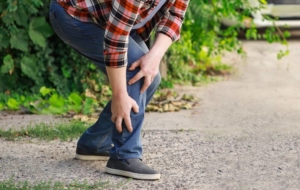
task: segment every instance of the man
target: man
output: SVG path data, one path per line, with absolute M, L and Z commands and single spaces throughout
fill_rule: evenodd
M 180 38 L 180 30 L 189 0 L 52 0 L 50 8 L 50 19 L 53 29 L 60 38 L 78 52 L 94 62 L 108 77 L 112 90 L 112 99 L 106 106 L 100 115 L 98 121 L 85 132 L 78 141 L 75 158 L 83 160 L 109 160 L 105 169 L 107 173 L 139 179 L 154 180 L 160 178 L 160 174 L 142 162 L 142 147 L 140 135 L 146 107 L 160 83 L 159 64 L 164 54 L 172 43 Z M 156 27 L 156 38 L 153 46 L 149 51 L 144 41 L 148 39 L 151 32 Z

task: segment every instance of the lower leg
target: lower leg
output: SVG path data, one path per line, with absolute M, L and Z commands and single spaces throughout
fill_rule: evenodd
M 145 110 L 147 105 L 153 96 L 155 92 L 159 85 L 161 77 L 159 73 L 154 79 L 152 83 L 149 87 L 145 93 L 140 94 L 140 90 L 143 83 L 142 79 L 135 84 L 127 86 L 129 95 L 138 103 L 140 112 L 136 114 L 132 112 L 131 117 L 133 128 L 134 129 L 132 133 L 128 133 L 124 125 L 124 132 L 120 134 L 116 131 L 114 123 L 111 120 L 111 107 L 110 103 L 106 106 L 99 117 L 98 121 L 92 126 L 86 130 L 79 140 L 77 147 L 90 151 L 94 153 L 101 153 L 106 151 L 112 148 L 113 143 L 115 147 L 111 152 L 111 157 L 116 159 L 133 158 L 142 158 L 142 147 L 141 143 L 140 134 L 144 118 Z M 127 56 L 132 59 L 128 61 L 134 62 L 132 61 L 145 54 L 141 51 L 135 50 L 137 51 Z M 138 69 L 134 71 L 127 71 L 127 80 L 131 79 L 139 70 Z M 77 158 L 81 158 L 80 157 L 77 153 Z M 134 40 L 133 42 L 129 44 L 135 44 Z M 99 161 L 103 158 L 99 157 Z M 90 155 L 88 158 L 92 158 Z
M 139 91 L 142 84 L 138 85 L 134 91 L 138 91 L 133 96 L 137 102 L 140 108 L 139 114 L 131 113 L 131 118 L 133 126 L 133 130 L 132 134 L 127 131 L 125 126 L 123 126 L 123 130 L 121 134 L 113 127 L 113 138 L 114 146 L 111 151 L 110 158 L 106 166 L 105 171 L 108 173 L 137 179 L 150 180 L 155 180 L 160 178 L 160 173 L 151 168 L 141 161 L 141 157 L 142 158 L 141 131 L 142 124 L 144 119 L 145 109 L 147 104 L 150 100 L 158 86 L 160 81 L 160 75 L 158 74 L 155 78 L 153 82 L 145 93 L 140 94 Z M 128 91 L 132 93 L 132 88 Z M 137 93 L 140 96 L 135 97 Z M 130 87 L 131 88 L 135 87 Z

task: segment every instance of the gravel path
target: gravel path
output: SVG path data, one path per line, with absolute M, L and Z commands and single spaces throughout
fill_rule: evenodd
M 10 142 L 1 140 L 2 147 L 0 152 L 1 158 L 0 179 L 4 179 L 13 175 L 19 180 L 26 180 L 33 181 L 49 179 L 70 182 L 76 180 L 92 182 L 98 181 L 99 179 L 113 183 L 124 181 L 124 185 L 119 189 L 202 189 L 226 189 L 230 190 L 235 189 L 299 189 L 300 185 L 300 136 L 286 135 L 256 136 L 245 134 L 245 136 L 234 137 L 214 136 L 203 135 L 200 131 L 179 132 L 177 131 L 143 131 L 144 141 L 144 161 L 155 168 L 159 169 L 162 174 L 162 179 L 153 182 L 134 180 L 127 182 L 125 178 L 112 176 L 104 173 L 104 169 L 106 162 L 92 161 L 80 161 L 73 159 L 75 149 L 74 142 L 65 143 L 57 142 L 36 142 L 24 141 Z
M 281 61 L 276 60 L 276 52 L 282 47 L 275 45 L 269 45 L 263 42 L 244 42 L 245 49 L 248 53 L 248 57 L 245 61 L 232 54 L 226 56 L 227 62 L 235 63 L 238 70 L 232 77 L 225 81 L 202 87 L 177 87 L 178 90 L 194 95 L 202 99 L 199 105 L 191 110 L 172 113 L 151 113 L 147 114 L 143 133 L 144 161 L 162 172 L 162 178 L 157 181 L 126 180 L 125 178 L 109 175 L 104 173 L 105 162 L 90 162 L 73 160 L 76 142 L 61 142 L 57 141 L 45 142 L 34 139 L 25 139 L 14 141 L 7 141 L 0 137 L 0 180 L 8 179 L 12 174 L 19 180 L 35 181 L 40 180 L 49 180 L 69 182 L 76 180 L 92 182 L 100 180 L 108 181 L 112 184 L 124 183 L 119 189 L 158 189 L 233 190 L 282 190 L 300 190 L 300 63 L 299 59 L 300 51 L 298 42 L 290 42 L 291 55 Z M 25 120 L 18 119 L 19 116 L 7 115 L 0 115 L 0 123 L 2 128 L 9 126 L 17 128 L 26 124 L 25 119 L 35 123 L 40 116 L 24 116 Z M 51 117 L 43 116 L 43 120 L 53 121 Z

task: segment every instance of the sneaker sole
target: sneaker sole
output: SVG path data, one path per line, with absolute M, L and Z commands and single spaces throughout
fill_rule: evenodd
M 160 179 L 160 174 L 142 174 L 134 173 L 126 171 L 114 169 L 106 167 L 105 170 L 105 172 L 110 174 L 123 176 L 132 178 L 136 179 L 149 180 L 155 180 Z
M 100 156 L 86 155 L 82 155 L 76 154 L 75 157 L 76 159 L 88 161 L 107 161 L 109 160 L 109 156 Z

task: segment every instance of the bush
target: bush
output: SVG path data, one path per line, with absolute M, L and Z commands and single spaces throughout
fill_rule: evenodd
M 0 65 L 0 91 L 5 92 L 8 94 L 12 92 L 23 94 L 24 92 L 33 93 L 38 93 L 41 87 L 45 86 L 56 89 L 59 94 L 63 95 L 67 95 L 74 91 L 83 92 L 89 85 L 86 81 L 91 79 L 98 83 L 103 83 L 104 77 L 98 72 L 93 64 L 85 58 L 75 52 L 61 41 L 53 32 L 48 20 L 48 12 L 49 0 L 9 0 L 0 2 L 0 12 L 2 13 L 0 17 L 0 60 L 4 60 Z
M 107 83 L 106 78 L 93 64 L 66 45 L 53 32 L 48 21 L 48 7 L 51 0 L 7 0 L 0 2 L 0 61 L 0 106 L 0 110 L 5 109 L 16 110 L 23 106 L 27 108 L 32 112 L 55 113 L 64 113 L 71 110 L 77 112 L 92 113 L 97 104 L 104 105 L 111 93 L 107 86 L 98 86 Z M 244 28 L 240 25 L 225 29 L 221 28 L 220 19 L 224 17 L 234 17 L 241 21 L 256 9 L 247 5 L 247 0 L 191 0 L 190 4 L 182 30 L 181 40 L 171 46 L 166 55 L 168 62 L 168 80 L 163 82 L 165 86 L 173 86 L 169 81 L 198 83 L 200 81 L 212 80 L 208 75 L 217 74 L 230 68 L 223 64 L 221 59 L 223 51 L 235 51 L 242 53 L 241 44 L 237 37 L 240 30 Z M 253 38 L 265 38 L 268 42 L 282 41 L 282 36 L 275 34 L 276 28 L 271 28 L 261 37 L 254 27 L 247 31 L 247 36 Z M 100 97 L 103 101 L 99 102 Z
M 191 0 L 182 29 L 180 41 L 172 45 L 166 56 L 168 61 L 168 79 L 172 81 L 183 82 L 190 82 L 195 83 L 212 79 L 208 77 L 212 72 L 216 74 L 221 73 L 219 69 L 224 70 L 230 69 L 222 63 L 222 56 L 225 51 L 235 51 L 240 54 L 244 54 L 241 42 L 238 38 L 239 33 L 242 31 L 246 31 L 246 37 L 249 39 L 263 39 L 271 43 L 274 42 L 280 42 L 286 44 L 285 36 L 289 36 L 289 32 L 282 32 L 276 26 L 266 29 L 265 34 L 259 34 L 254 25 L 248 29 L 244 28 L 242 24 L 244 19 L 251 17 L 251 12 L 260 10 L 259 8 L 251 7 L 246 0 L 199 0 L 195 1 Z M 236 26 L 226 28 L 222 27 L 220 20 L 225 17 L 233 18 L 241 22 Z M 278 53 L 278 57 L 280 58 L 288 53 L 288 51 L 282 51 Z M 277 31 L 280 31 L 278 35 Z M 261 1 L 263 3 L 267 2 Z

